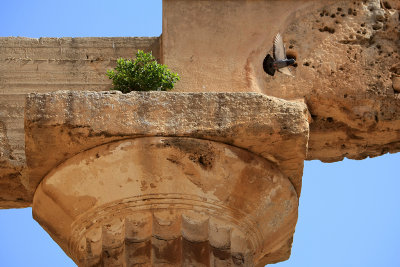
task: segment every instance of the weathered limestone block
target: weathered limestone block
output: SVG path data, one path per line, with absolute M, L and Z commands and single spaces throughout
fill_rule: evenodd
M 285 28 L 284 33 L 287 45 L 298 55 L 298 66 L 294 71 L 296 78 L 290 79 L 280 76 L 269 78 L 258 76 L 257 82 L 264 93 L 287 99 L 304 97 L 313 119 L 310 126 L 310 137 L 308 159 L 319 159 L 323 161 L 338 161 L 344 158 L 361 159 L 370 156 L 378 156 L 388 152 L 400 152 L 400 94 L 394 90 L 393 78 L 400 74 L 400 32 L 399 9 L 386 8 L 377 0 L 368 1 L 335 1 L 335 3 L 316 10 L 312 10 L 305 14 L 303 18 L 293 21 Z
M 313 119 L 310 125 L 310 137 L 308 159 L 318 159 L 324 161 L 339 161 L 345 157 L 357 159 L 400 151 L 400 97 L 398 86 L 398 78 L 400 74 L 400 30 L 398 1 L 381 1 L 377 0 L 359 1 L 318 1 L 314 0 L 298 1 L 293 0 L 285 1 L 200 1 L 164 0 L 164 7 L 162 45 L 163 61 L 180 74 L 183 78 L 176 89 L 180 91 L 252 91 L 289 100 L 304 99 L 308 106 Z M 289 54 L 297 58 L 297 67 L 293 69 L 294 78 L 278 73 L 273 77 L 269 76 L 263 71 L 262 62 L 267 53 L 271 53 L 273 37 L 279 32 L 282 34 Z
M 25 165 L 24 124 L 24 114 L 25 96 L 21 95 L 0 95 L 0 208 L 13 208 L 29 206 L 29 199 L 27 189 L 27 181 L 25 173 Z
M 248 151 L 224 144 L 198 139 L 170 137 L 145 137 L 109 143 L 81 153 L 67 160 L 50 172 L 42 182 L 35 194 L 33 205 L 33 216 L 79 266 L 131 266 L 135 264 L 177 266 L 254 266 L 257 262 L 270 263 L 268 259 L 279 256 L 282 261 L 290 256 L 290 243 L 297 219 L 298 196 L 292 184 L 273 163 Z M 221 234 L 218 229 L 223 229 Z
M 36 188 L 33 204 L 33 215 L 74 261 L 83 266 L 134 264 L 144 263 L 149 264 L 212 266 L 255 266 L 284 260 L 289 257 L 293 233 L 296 222 L 303 164 L 306 154 L 308 135 L 308 116 L 306 106 L 300 102 L 291 102 L 255 93 L 188 93 L 138 92 L 127 94 L 104 92 L 56 92 L 44 94 L 31 94 L 27 97 L 25 118 L 27 163 L 29 172 L 29 187 L 32 193 Z
M 308 113 L 304 103 L 287 101 L 255 93 L 177 93 L 155 92 L 136 92 L 128 94 L 117 92 L 61 92 L 41 94 L 30 94 L 27 98 L 25 113 L 26 149 L 30 191 L 34 191 L 44 175 L 66 159 L 80 152 L 104 143 L 122 139 L 149 136 L 173 136 L 190 137 L 215 141 L 243 148 L 276 163 L 293 183 L 298 193 L 300 193 L 303 162 L 305 156 L 308 136 Z M 46 146 L 46 152 L 42 151 Z
M 55 91 L 60 89 L 73 90 L 108 90 L 111 86 L 111 82 L 106 75 L 106 70 L 114 67 L 119 57 L 132 58 L 138 49 L 146 51 L 152 51 L 156 58 L 160 57 L 160 45 L 158 37 L 146 38 L 132 38 L 128 37 L 120 38 L 44 38 L 0 37 L 0 208 L 30 207 L 32 195 L 27 192 L 28 188 L 26 170 L 24 130 L 24 110 L 26 93 Z
M 105 74 L 107 69 L 115 67 L 117 59 L 121 57 L 130 58 L 134 57 L 138 49 L 146 51 L 152 51 L 156 58 L 160 57 L 160 50 L 159 37 L 118 37 L 46 38 L 0 37 L 0 94 L 19 94 L 35 92 L 46 92 L 60 90 L 106 90 L 110 88 L 111 82 Z
M 289 100 L 301 100 L 306 103 L 312 116 L 307 159 L 319 159 L 325 161 L 338 161 L 345 157 L 357 159 L 399 151 L 400 114 L 399 93 L 400 70 L 399 59 L 399 5 L 397 1 L 319 1 L 315 0 L 295 1 L 198 1 L 164 0 L 162 50 L 159 38 L 0 38 L 0 123 L 2 128 L 0 164 L 0 208 L 30 206 L 31 197 L 26 169 L 23 118 L 24 94 L 31 91 L 44 92 L 62 89 L 81 90 L 107 90 L 111 82 L 104 75 L 106 69 L 112 67 L 118 57 L 130 57 L 139 49 L 150 51 L 182 76 L 176 91 L 252 91 Z M 295 78 L 283 76 L 277 73 L 273 78 L 264 73 L 261 66 L 266 53 L 271 52 L 272 40 L 277 32 L 282 32 L 289 54 L 297 57 L 298 65 L 293 71 Z

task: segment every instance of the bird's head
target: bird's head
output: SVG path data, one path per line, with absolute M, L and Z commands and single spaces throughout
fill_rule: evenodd
M 290 65 L 292 65 L 297 61 L 295 59 L 291 58 L 289 58 L 287 62 L 289 66 Z

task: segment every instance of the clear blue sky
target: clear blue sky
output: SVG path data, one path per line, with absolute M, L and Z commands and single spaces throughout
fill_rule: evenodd
M 361 161 L 344 160 L 343 162 L 324 164 L 318 161 L 306 162 L 304 171 L 302 195 L 300 199 L 299 218 L 294 239 L 292 255 L 289 261 L 272 265 L 278 267 L 400 267 L 400 177 L 399 173 L 400 153 Z M 2 0 L 0 7 L 0 36 L 51 37 L 118 36 L 159 36 L 161 32 L 161 0 L 131 1 L 73 0 L 66 1 L 24 0 Z M 0 267 L 58 267 L 75 265 L 31 217 L 31 208 L 16 210 L 0 210 Z

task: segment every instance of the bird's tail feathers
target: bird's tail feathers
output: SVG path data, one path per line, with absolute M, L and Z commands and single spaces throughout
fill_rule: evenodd
M 274 60 L 269 53 L 263 60 L 263 68 L 266 73 L 272 76 L 274 76 L 276 70 L 273 67 Z

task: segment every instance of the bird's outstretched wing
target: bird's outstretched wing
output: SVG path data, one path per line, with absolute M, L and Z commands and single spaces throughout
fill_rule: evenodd
M 274 56 L 275 60 L 282 60 L 286 59 L 286 54 L 285 47 L 283 41 L 283 40 L 280 34 L 279 33 L 275 36 L 274 41 L 274 46 L 273 44 L 274 52 Z
M 285 67 L 280 69 L 277 71 L 281 71 L 280 72 L 289 76 L 294 77 L 294 75 L 293 75 L 288 67 Z

